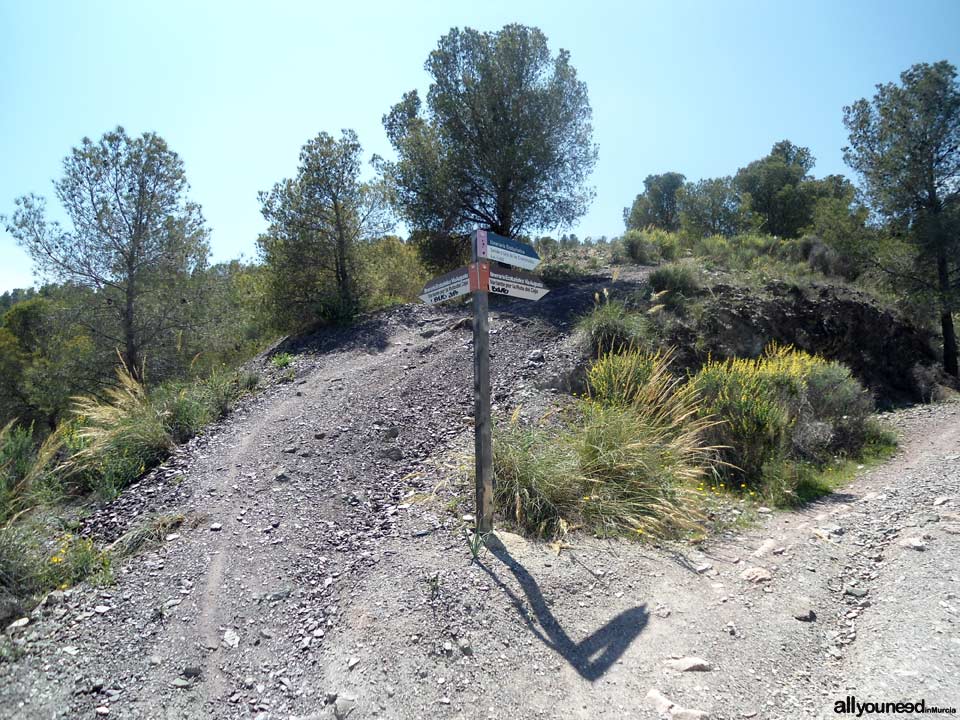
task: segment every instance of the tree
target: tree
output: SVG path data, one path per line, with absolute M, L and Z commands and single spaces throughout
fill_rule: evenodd
M 735 188 L 741 195 L 749 210 L 757 215 L 761 221 L 761 230 L 773 235 L 790 238 L 798 237 L 811 222 L 814 204 L 821 197 L 840 197 L 849 183 L 840 176 L 830 176 L 822 180 L 816 180 L 809 174 L 816 162 L 808 148 L 797 146 L 786 139 L 775 144 L 767 156 L 751 163 L 737 172 L 733 182 Z
M 649 175 L 644 181 L 645 191 L 636 197 L 630 209 L 624 209 L 624 219 L 627 230 L 641 230 L 649 226 L 653 226 L 670 231 L 678 230 L 680 221 L 677 194 L 684 184 L 685 176 L 675 172 L 668 172 L 657 175 Z
M 455 28 L 442 38 L 424 66 L 432 78 L 424 107 L 416 90 L 407 93 L 382 120 L 397 155 L 396 163 L 379 162 L 395 191 L 398 208 L 409 226 L 422 237 L 442 239 L 442 245 L 455 248 L 447 256 L 462 259 L 468 247 L 466 237 L 478 225 L 507 236 L 570 225 L 585 213 L 594 192 L 585 184 L 598 156 L 592 140 L 591 113 L 585 82 L 579 81 L 565 49 L 552 56 L 541 30 L 514 24 L 491 33 Z
M 844 122 L 849 132 L 850 145 L 844 149 L 845 160 L 864 180 L 866 195 L 872 209 L 910 242 L 914 250 L 914 269 L 907 278 L 916 288 L 934 292 L 938 302 L 943 342 L 943 358 L 945 371 L 958 377 L 957 342 L 953 319 L 960 292 L 960 88 L 955 67 L 945 60 L 932 64 L 916 64 L 901 74 L 899 83 L 880 84 L 871 102 L 862 98 L 844 109 Z
M 301 151 L 297 177 L 278 182 L 271 191 L 259 193 L 263 215 L 271 225 L 258 241 L 262 257 L 269 271 L 269 291 L 278 325 L 286 329 L 293 329 L 319 321 L 330 322 L 351 318 L 361 306 L 365 289 L 356 282 L 358 274 L 358 245 L 387 233 L 392 225 L 388 212 L 387 197 L 381 184 L 360 182 L 362 149 L 353 130 L 344 130 L 339 141 L 323 131 L 305 144 Z
M 733 179 L 729 177 L 704 179 L 694 183 L 687 183 L 676 193 L 682 231 L 692 237 L 703 237 L 711 235 L 720 235 L 731 236 L 749 227 L 749 215 L 733 185 Z
M 36 296 L 36 290 L 33 288 L 21 289 L 23 288 L 16 288 L 11 291 L 5 291 L 0 297 L 0 314 L 4 313 L 17 303 L 30 299 Z
M 195 327 L 197 306 L 190 308 L 194 288 L 190 275 L 204 268 L 208 251 L 207 234 L 199 206 L 186 199 L 188 187 L 181 159 L 153 132 L 131 139 L 120 126 L 95 143 L 87 137 L 64 161 L 64 177 L 54 183 L 55 192 L 72 224 L 72 231 L 64 231 L 57 222 L 46 221 L 45 200 L 32 194 L 19 198 L 7 229 L 31 255 L 39 273 L 93 290 L 84 316 L 90 330 L 99 340 L 121 346 L 124 363 L 139 380 L 145 358 L 150 351 L 165 344 L 169 350 L 183 330 Z
M 58 419 L 70 404 L 70 398 L 80 392 L 90 392 L 99 386 L 102 375 L 97 365 L 92 339 L 76 324 L 71 321 L 72 312 L 64 310 L 58 301 L 50 297 L 38 296 L 18 303 L 0 317 L 0 425 L 16 417 L 23 424 L 41 423 L 47 430 L 53 430 Z

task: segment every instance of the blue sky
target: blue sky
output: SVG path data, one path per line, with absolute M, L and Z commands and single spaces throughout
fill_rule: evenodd
M 165 2 L 0 0 L 0 213 L 10 214 L 16 196 L 32 191 L 53 198 L 51 180 L 60 176 L 62 159 L 85 135 L 95 138 L 120 123 L 132 134 L 156 130 L 184 160 L 193 198 L 205 208 L 215 260 L 255 256 L 255 237 L 264 228 L 256 193 L 295 172 L 299 147 L 318 132 L 355 128 L 367 154 L 391 155 L 380 118 L 406 90 L 428 86 L 422 63 L 441 35 L 454 25 L 492 30 L 512 21 L 538 26 L 547 34 L 552 49 L 566 48 L 589 90 L 600 157 L 592 180 L 598 196 L 575 231 L 581 236 L 617 235 L 622 231 L 621 213 L 649 174 L 677 169 L 691 179 L 728 174 L 764 154 L 783 137 L 811 148 L 817 160 L 816 175 L 844 172 L 842 106 L 872 93 L 875 83 L 894 80 L 912 63 L 946 59 L 960 66 L 960 0 L 785 2 L 607 2 L 523 1 L 445 2 L 306 2 Z M 7 233 L 0 233 L 0 290 L 31 284 L 30 261 Z

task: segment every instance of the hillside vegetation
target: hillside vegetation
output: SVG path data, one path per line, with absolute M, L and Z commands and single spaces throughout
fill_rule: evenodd
M 31 255 L 46 285 L 4 293 L 0 303 L 0 602 L 12 608 L 88 576 L 109 580 L 110 555 L 72 532 L 84 507 L 111 499 L 256 388 L 260 378 L 243 365 L 282 336 L 338 326 L 415 298 L 426 278 L 467 261 L 469 232 L 479 226 L 532 243 L 544 257 L 538 273 L 554 288 L 609 271 L 610 285 L 583 322 L 582 394 L 549 424 L 505 423 L 496 445 L 499 512 L 530 533 L 554 539 L 577 527 L 600 535 L 671 536 L 703 532 L 714 495 L 791 505 L 828 491 L 838 466 L 882 453 L 892 442 L 870 419 L 874 404 L 936 399 L 957 385 L 957 351 L 954 327 L 960 281 L 960 158 L 960 90 L 951 64 L 915 65 L 875 97 L 844 109 L 851 144 L 846 157 L 863 182 L 862 194 L 842 175 L 815 178 L 810 150 L 784 140 L 728 177 L 689 181 L 678 171 L 649 176 L 624 216 L 625 232 L 613 239 L 539 235 L 582 218 L 593 194 L 587 180 L 597 160 L 587 89 L 564 50 L 554 54 L 537 28 L 510 24 L 495 33 L 453 28 L 427 60 L 431 83 L 424 100 L 413 89 L 382 118 L 396 161 L 375 160 L 373 179 L 364 179 L 361 142 L 352 130 L 306 138 L 287 179 L 266 179 L 258 200 L 268 228 L 258 239 L 258 261 L 210 264 L 207 224 L 191 197 L 183 160 L 155 132 L 132 137 L 120 126 L 70 150 L 54 189 L 70 227 L 49 220 L 44 197 L 17 198 L 6 228 Z M 654 265 L 647 284 L 618 295 L 616 265 Z M 495 101 L 544 111 L 488 115 L 472 111 Z M 288 381 L 291 355 L 273 354 L 273 370 Z M 913 177 L 932 175 L 933 191 L 911 195 Z M 411 230 L 405 239 L 392 234 L 400 220 Z M 925 153 L 910 150 L 923 134 Z

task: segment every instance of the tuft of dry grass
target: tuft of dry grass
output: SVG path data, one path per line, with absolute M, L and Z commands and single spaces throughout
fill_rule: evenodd
M 566 423 L 558 427 L 521 427 L 515 422 L 499 433 L 494 445 L 496 485 L 495 500 L 502 513 L 531 534 L 550 539 L 562 537 L 570 528 L 581 527 L 601 536 L 666 537 L 696 528 L 700 519 L 698 494 L 693 485 L 714 471 L 716 451 L 705 439 L 714 421 L 701 416 L 699 393 L 669 372 L 670 353 L 649 354 L 634 350 L 622 355 L 603 355 L 588 376 L 589 393 L 579 400 Z

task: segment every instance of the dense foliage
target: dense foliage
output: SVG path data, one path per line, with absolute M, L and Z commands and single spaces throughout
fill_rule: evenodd
M 483 33 L 470 28 L 452 30 L 443 37 L 424 65 L 432 80 L 424 104 L 416 90 L 406 93 L 384 118 L 386 133 L 397 154 L 396 162 L 381 164 L 395 192 L 400 214 L 421 241 L 425 258 L 436 270 L 459 264 L 467 254 L 466 237 L 478 225 L 512 237 L 537 229 L 568 225 L 584 214 L 593 194 L 585 183 L 596 161 L 597 151 L 592 142 L 591 112 L 585 83 L 579 80 L 565 49 L 553 56 L 540 29 L 509 24 L 497 32 Z
M 383 188 L 379 183 L 365 183 L 360 180 L 362 149 L 354 132 L 346 129 L 339 140 L 323 132 L 303 146 L 296 178 L 278 182 L 271 191 L 260 193 L 263 215 L 271 225 L 258 241 L 267 276 L 267 298 L 278 327 L 285 330 L 301 328 L 319 322 L 336 322 L 351 318 L 363 307 L 369 289 L 360 280 L 361 246 L 388 232 L 392 225 Z
M 872 210 L 889 222 L 893 231 L 908 243 L 906 267 L 875 248 L 861 248 L 913 293 L 932 298 L 938 306 L 943 342 L 943 361 L 946 372 L 959 377 L 957 342 L 953 316 L 960 304 L 960 132 L 960 90 L 955 67 L 944 61 L 933 64 L 917 64 L 901 74 L 900 83 L 880 84 L 872 101 L 862 99 L 844 109 L 844 120 L 850 133 L 850 145 L 845 151 L 845 160 L 863 177 Z
M 120 126 L 95 142 L 87 138 L 64 160 L 64 177 L 54 183 L 55 193 L 73 226 L 69 231 L 46 219 L 45 200 L 35 195 L 20 197 L 7 229 L 31 255 L 37 268 L 49 277 L 72 285 L 85 294 L 81 319 L 93 339 L 103 346 L 120 346 L 124 361 L 136 377 L 142 377 L 144 360 L 150 354 L 154 368 L 165 373 L 171 370 L 165 366 L 182 332 L 197 331 L 202 321 L 202 284 L 196 281 L 207 265 L 207 233 L 199 207 L 186 197 L 188 186 L 181 159 L 153 132 L 132 139 Z

